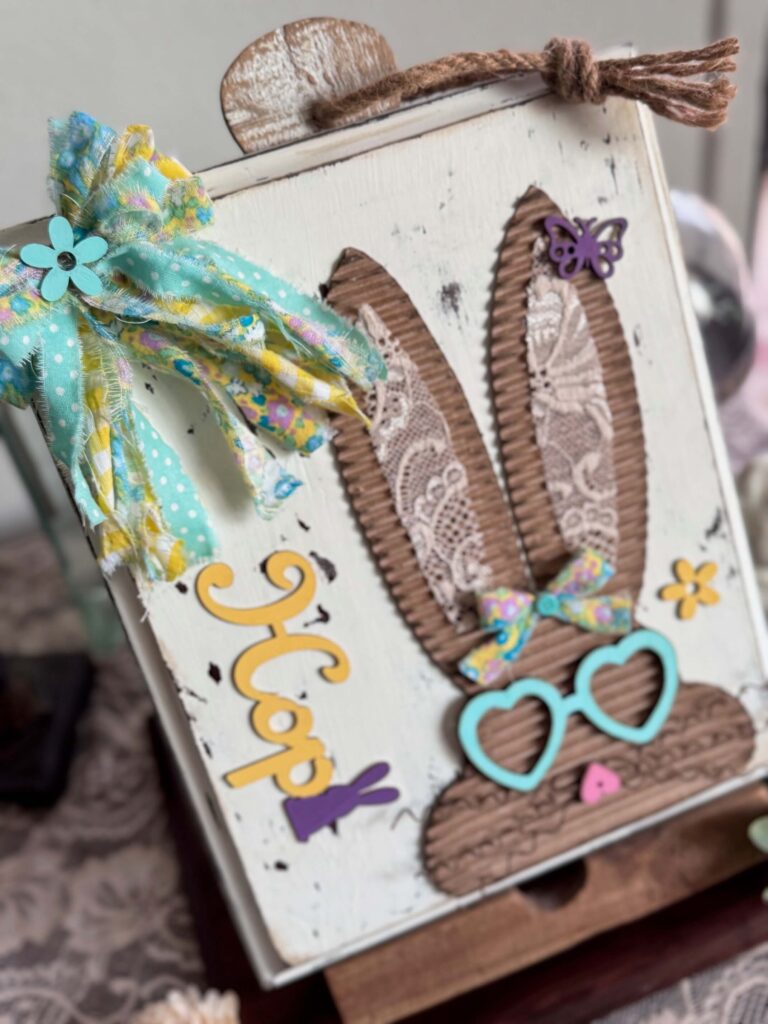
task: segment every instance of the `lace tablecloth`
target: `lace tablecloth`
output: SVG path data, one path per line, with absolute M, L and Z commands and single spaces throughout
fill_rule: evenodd
M 78 747 L 65 797 L 50 811 L 28 811 L 0 804 L 0 1024 L 125 1024 L 136 1010 L 174 988 L 202 982 L 202 967 L 168 829 L 147 728 L 151 707 L 145 684 L 129 651 L 123 651 L 97 665 L 96 683 L 89 708 L 79 726 Z M 0 547 L 0 651 L 32 653 L 78 649 L 82 644 L 78 621 L 70 607 L 51 549 L 39 534 Z
M 594 1024 L 766 1024 L 768 1020 L 768 944 L 762 944 L 749 952 L 664 990 L 602 1019 Z

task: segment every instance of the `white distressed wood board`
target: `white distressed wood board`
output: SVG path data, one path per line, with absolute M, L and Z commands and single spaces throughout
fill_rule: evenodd
M 498 471 L 498 461 L 486 376 L 487 314 L 498 247 L 516 202 L 531 184 L 540 186 L 566 211 L 628 218 L 626 255 L 609 286 L 631 348 L 648 452 L 649 521 L 645 581 L 636 615 L 641 624 L 664 633 L 677 649 L 682 677 L 722 686 L 743 699 L 754 715 L 758 743 L 747 773 L 686 803 L 699 802 L 755 776 L 768 760 L 765 639 L 747 549 L 730 479 L 700 341 L 686 294 L 686 285 L 650 115 L 629 102 L 612 100 L 604 107 L 565 107 L 524 80 L 470 90 L 207 172 L 205 181 L 217 202 L 213 238 L 312 292 L 327 279 L 343 248 L 358 247 L 384 266 L 410 296 L 460 380 Z M 205 828 L 242 933 L 263 984 L 280 984 L 480 898 L 482 892 L 459 900 L 438 892 L 423 874 L 420 848 L 424 818 L 436 796 L 457 774 L 463 758 L 443 722 L 460 701 L 459 694 L 430 662 L 395 609 L 351 513 L 331 451 L 321 450 L 307 460 L 289 458 L 290 469 L 305 482 L 276 520 L 267 524 L 255 515 L 198 398 L 174 383 L 155 379 L 151 394 L 139 375 L 136 396 L 196 480 L 236 584 L 220 595 L 223 603 L 252 608 L 280 597 L 259 568 L 270 553 L 285 549 L 332 562 L 335 578 L 317 572 L 319 601 L 330 620 L 311 627 L 344 648 L 353 667 L 346 683 L 332 687 L 319 676 L 317 653 L 293 653 L 260 669 L 259 685 L 306 704 L 344 782 L 374 761 L 387 760 L 401 798 L 394 804 L 361 809 L 304 844 L 296 842 L 281 808 L 283 796 L 269 779 L 235 790 L 222 781 L 225 773 L 274 751 L 249 726 L 250 703 L 229 683 L 232 663 L 263 631 L 217 622 L 194 597 L 195 569 L 185 576 L 186 594 L 170 583 L 144 591 L 145 620 L 128 577 L 116 578 L 113 590 Z M 692 633 L 656 595 L 680 555 L 718 562 L 720 603 L 706 611 L 709 629 Z M 656 815 L 525 872 L 528 876 L 665 816 Z M 445 302 L 445 286 L 459 284 L 459 303 Z M 222 670 L 220 684 L 208 672 L 211 662 Z M 720 530 L 710 529 L 719 511 Z

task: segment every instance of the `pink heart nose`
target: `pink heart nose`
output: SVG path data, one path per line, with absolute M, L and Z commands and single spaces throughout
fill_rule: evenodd
M 603 798 L 614 794 L 620 791 L 622 785 L 619 775 L 604 765 L 598 762 L 594 762 L 589 764 L 581 780 L 579 795 L 582 802 L 590 805 L 598 803 Z

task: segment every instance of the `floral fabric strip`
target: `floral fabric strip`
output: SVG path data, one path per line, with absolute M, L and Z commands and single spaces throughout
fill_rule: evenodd
M 632 628 L 632 603 L 629 595 L 619 594 L 594 596 L 614 575 L 613 568 L 600 553 L 593 549 L 584 549 L 570 560 L 541 593 L 535 594 L 503 587 L 478 595 L 479 617 L 483 630 L 494 635 L 494 640 L 475 648 L 460 662 L 459 669 L 465 677 L 483 685 L 492 684 L 501 678 L 507 664 L 519 657 L 540 618 L 545 617 L 555 618 L 588 631 L 606 634 L 627 634 Z
M 172 579 L 193 561 L 210 555 L 215 541 L 201 506 L 189 506 L 194 490 L 173 450 L 158 435 L 149 448 L 145 433 L 158 433 L 132 403 L 132 367 L 139 362 L 200 387 L 246 481 L 259 514 L 271 517 L 299 483 L 261 440 L 264 435 L 288 450 L 308 456 L 330 437 L 325 410 L 364 417 L 349 389 L 351 383 L 365 390 L 386 373 L 376 346 L 320 302 L 239 256 L 194 235 L 213 220 L 213 207 L 200 181 L 176 161 L 156 151 L 150 129 L 132 125 L 121 136 L 84 114 L 74 113 L 67 121 L 50 123 L 51 191 L 58 214 L 49 224 L 49 246 L 36 243 L 0 252 L 0 398 L 22 407 L 37 396 L 52 454 L 70 476 L 77 504 L 97 532 L 103 567 L 128 564 L 154 579 Z M 157 474 L 152 452 L 162 450 L 166 472 Z

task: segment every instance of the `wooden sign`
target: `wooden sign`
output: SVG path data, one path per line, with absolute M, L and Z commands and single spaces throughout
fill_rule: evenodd
M 766 648 L 761 616 L 649 113 L 628 101 L 609 100 L 604 107 L 567 108 L 527 78 L 442 97 L 208 171 L 203 178 L 217 205 L 213 237 L 327 301 L 368 333 L 387 363 L 389 377 L 361 399 L 372 428 L 339 418 L 334 448 L 291 463 L 303 485 L 274 521 L 258 519 L 201 400 L 166 401 L 174 384 L 146 370 L 134 388 L 138 403 L 180 454 L 222 543 L 218 558 L 173 583 L 139 587 L 119 574 L 111 584 L 222 875 L 237 922 L 264 984 L 280 984 L 423 924 L 758 776 L 766 769 Z

